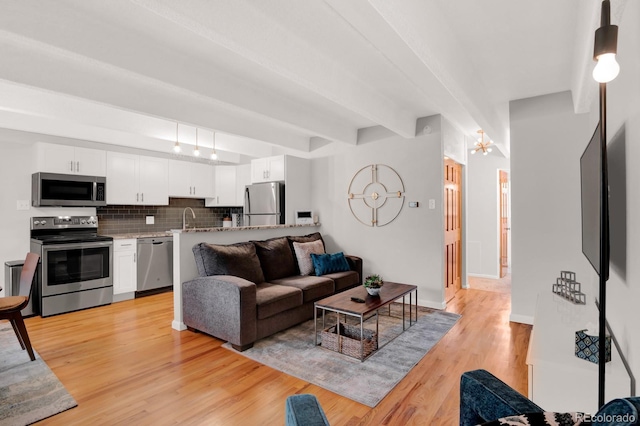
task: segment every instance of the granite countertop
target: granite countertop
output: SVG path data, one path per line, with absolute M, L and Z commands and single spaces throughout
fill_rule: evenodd
M 311 224 L 297 225 L 293 224 L 287 225 L 268 225 L 252 226 L 230 227 L 195 228 L 188 228 L 184 230 L 180 229 L 176 229 L 167 231 L 139 232 L 135 233 L 105 234 L 101 234 L 116 239 L 130 239 L 143 238 L 166 237 L 171 237 L 173 233 L 215 232 L 238 231 L 248 230 L 271 229 L 302 227 L 316 227 L 321 225 L 319 224 Z
M 172 230 L 172 232 L 177 233 L 211 232 L 241 231 L 248 230 L 273 229 L 287 228 L 302 227 L 315 227 L 320 226 L 319 222 L 318 224 L 310 224 L 298 225 L 294 224 L 276 225 L 245 226 L 237 227 L 224 227 L 202 228 L 189 228 L 185 230 L 180 229 Z
M 154 232 L 144 232 L 132 233 L 110 234 L 101 234 L 103 235 L 111 237 L 115 240 L 116 239 L 133 239 L 142 238 L 165 237 L 172 237 L 172 231 L 156 231 Z

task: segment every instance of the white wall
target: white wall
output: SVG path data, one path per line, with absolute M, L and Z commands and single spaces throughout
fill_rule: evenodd
M 618 58 L 621 68 L 620 75 L 607 86 L 607 126 L 609 166 L 611 247 L 610 279 L 607 283 L 607 318 L 634 372 L 636 378 L 640 377 L 640 335 L 636 327 L 640 322 L 640 311 L 637 306 L 640 298 L 640 217 L 640 54 L 640 2 L 632 1 L 626 3 L 622 20 L 619 24 Z M 595 126 L 597 118 L 591 117 L 590 128 Z M 597 104 L 591 108 L 597 111 Z
M 379 273 L 387 280 L 418 285 L 419 304 L 440 308 L 444 306 L 443 249 L 443 154 L 440 115 L 419 121 L 418 130 L 422 131 L 426 122 L 432 133 L 422 134 L 413 139 L 405 139 L 378 128 L 370 130 L 361 135 L 359 144 L 355 146 L 338 145 L 334 144 L 318 149 L 312 162 L 312 188 L 314 211 L 318 214 L 328 251 L 342 250 L 363 258 L 364 274 Z M 353 175 L 360 169 L 370 164 L 385 164 L 395 169 L 403 180 L 406 191 L 406 199 L 400 215 L 390 224 L 380 227 L 371 227 L 363 225 L 352 216 L 347 201 L 347 191 Z M 419 201 L 419 208 L 408 208 L 408 201 Z M 435 200 L 436 208 L 431 211 L 428 207 L 429 198 Z
M 472 275 L 493 278 L 499 278 L 500 250 L 500 223 L 499 170 L 509 171 L 510 161 L 495 150 L 486 156 L 477 154 L 468 156 L 467 175 L 467 265 L 468 273 Z
M 571 96 L 569 92 L 548 95 L 510 102 L 511 132 L 511 195 L 512 277 L 512 305 L 511 320 L 521 322 L 532 323 L 538 293 L 549 291 L 562 270 L 577 272 L 577 280 L 589 287 L 595 278 L 595 273 L 581 251 L 580 158 L 595 128 L 595 124 L 591 123 L 588 114 L 574 115 Z M 593 301 L 593 294 L 588 294 L 589 302 Z

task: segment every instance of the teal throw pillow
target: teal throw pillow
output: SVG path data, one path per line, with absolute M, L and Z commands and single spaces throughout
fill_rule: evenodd
M 349 265 L 342 251 L 334 254 L 319 254 L 311 253 L 311 256 L 316 276 L 318 276 L 337 272 L 350 271 Z

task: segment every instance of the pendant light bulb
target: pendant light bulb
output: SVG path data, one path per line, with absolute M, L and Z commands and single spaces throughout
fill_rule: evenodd
M 218 155 L 216 152 L 215 147 L 215 143 L 216 135 L 214 131 L 213 134 L 213 148 L 212 152 L 210 156 L 211 160 L 216 160 L 218 159 Z
M 199 157 L 200 153 L 198 145 L 198 130 L 196 127 L 196 143 L 195 148 L 193 152 L 193 155 L 197 157 Z
M 620 67 L 616 60 L 616 53 L 606 53 L 597 57 L 598 61 L 596 65 L 593 70 L 593 77 L 597 82 L 602 83 L 607 83 L 611 81 L 617 77 L 620 71 Z
M 174 145 L 173 150 L 175 153 L 179 153 L 181 152 L 181 148 L 179 143 L 178 130 L 178 124 L 176 121 L 176 141 Z
M 472 150 L 471 153 L 472 155 L 476 153 L 476 150 Z

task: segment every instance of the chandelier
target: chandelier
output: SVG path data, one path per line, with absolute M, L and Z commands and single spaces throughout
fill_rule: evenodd
M 480 130 L 476 131 L 481 135 L 480 140 L 476 141 L 474 145 L 476 147 L 471 149 L 471 154 L 475 154 L 476 152 L 480 151 L 485 155 L 486 155 L 493 150 L 490 146 L 493 142 L 489 140 L 485 142 L 484 139 L 484 132 L 481 128 Z

